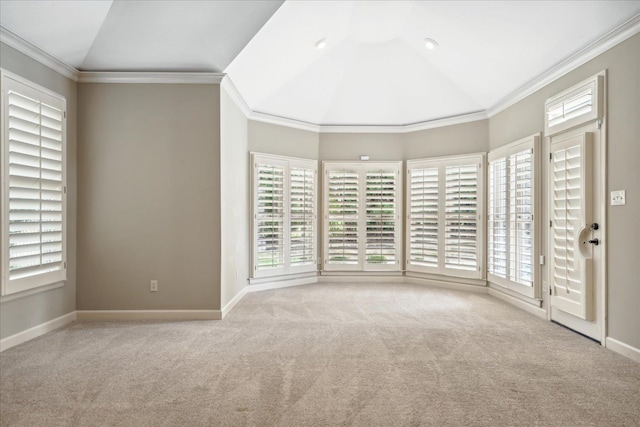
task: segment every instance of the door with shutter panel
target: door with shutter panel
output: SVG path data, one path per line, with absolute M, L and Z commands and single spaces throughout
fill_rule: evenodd
M 599 197 L 601 172 L 598 154 L 600 150 L 600 129 L 594 124 L 572 131 L 549 137 L 549 160 L 547 185 L 549 226 L 548 241 L 548 275 L 550 295 L 550 319 L 598 341 L 602 339 L 604 314 L 598 303 L 602 297 L 603 285 L 598 271 L 603 268 L 602 239 L 601 232 L 603 224 L 599 212 L 605 202 Z M 598 223 L 598 230 L 591 229 L 593 223 Z M 597 237 L 600 245 L 591 244 Z

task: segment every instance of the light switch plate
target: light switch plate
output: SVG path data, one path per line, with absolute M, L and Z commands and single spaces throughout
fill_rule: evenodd
M 611 191 L 611 200 L 610 202 L 612 206 L 619 205 L 626 205 L 625 190 L 617 190 L 615 191 Z

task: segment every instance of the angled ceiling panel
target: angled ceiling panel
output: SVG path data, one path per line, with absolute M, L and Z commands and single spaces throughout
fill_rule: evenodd
M 283 1 L 241 1 L 115 1 L 89 53 L 81 66 L 81 70 L 120 71 L 199 71 L 220 72 L 224 70 L 279 7 Z
M 4 27 L 58 59 L 76 68 L 80 67 L 89 51 L 100 28 L 109 11 L 112 4 L 111 0 L 83 1 L 31 1 L 1 0 L 0 5 L 0 24 Z

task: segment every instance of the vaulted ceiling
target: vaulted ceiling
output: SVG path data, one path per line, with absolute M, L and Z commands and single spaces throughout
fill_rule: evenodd
M 121 1 L 24 1 L 2 0 L 0 7 L 0 25 L 71 66 L 84 71 L 183 71 L 226 72 L 252 111 L 320 125 L 405 125 L 487 110 L 534 79 L 640 14 L 640 1 L 286 1 Z M 425 45 L 425 38 L 436 40 L 438 47 L 430 51 Z

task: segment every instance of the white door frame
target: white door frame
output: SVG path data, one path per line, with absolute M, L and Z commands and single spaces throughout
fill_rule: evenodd
M 607 332 L 607 313 L 606 309 L 607 281 L 607 264 L 607 225 L 606 210 L 607 206 L 606 189 L 606 129 L 604 120 L 595 122 L 587 123 L 577 128 L 546 138 L 546 144 L 547 158 L 551 150 L 551 139 L 571 135 L 576 135 L 583 132 L 599 132 L 597 147 L 593 147 L 594 167 L 597 171 L 593 178 L 593 219 L 599 226 L 598 232 L 600 256 L 599 260 L 594 266 L 595 270 L 593 278 L 596 282 L 594 292 L 595 304 L 593 308 L 595 312 L 595 322 L 598 332 L 598 336 L 593 337 L 605 346 Z M 550 166 L 547 161 L 545 175 L 546 198 L 545 221 L 549 225 L 550 217 L 550 194 L 551 188 L 549 180 Z M 547 224 L 546 243 L 546 251 L 549 261 L 553 252 L 551 233 L 551 227 Z M 552 321 L 550 290 L 545 293 L 547 313 L 547 319 Z M 547 284 L 545 288 L 550 289 L 552 284 L 550 262 L 546 266 L 546 278 Z
M 607 281 L 608 259 L 608 224 L 607 209 L 608 203 L 607 190 L 608 186 L 607 177 L 607 100 L 606 92 L 607 72 L 604 70 L 589 79 L 601 78 L 603 82 L 601 89 L 602 111 L 601 118 L 587 121 L 583 123 L 562 131 L 559 135 L 572 133 L 578 130 L 599 132 L 599 143 L 597 149 L 592 150 L 595 161 L 593 167 L 599 171 L 594 174 L 593 184 L 594 188 L 593 209 L 594 217 L 599 225 L 599 235 L 601 255 L 601 259 L 596 268 L 594 278 L 597 282 L 594 307 L 599 334 L 596 338 L 602 346 L 606 346 L 606 338 L 608 334 L 608 323 L 607 300 L 608 285 Z M 552 243 L 549 237 L 550 208 L 549 203 L 549 161 L 543 161 L 544 167 L 542 172 L 544 181 L 543 190 L 545 195 L 544 200 L 544 224 L 546 224 L 545 251 L 548 260 L 552 251 Z M 547 320 L 551 321 L 551 308 L 549 291 L 551 284 L 549 262 L 545 262 L 545 266 L 543 299 L 545 303 Z M 557 135 L 545 136 L 544 154 L 548 159 L 550 152 L 551 138 Z M 595 125 L 595 129 L 581 129 Z

